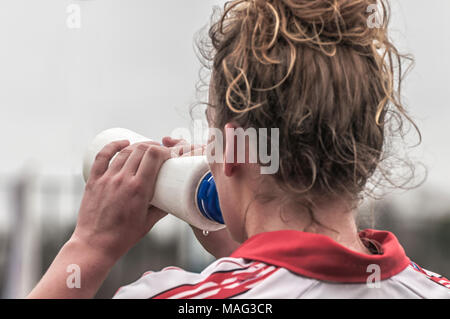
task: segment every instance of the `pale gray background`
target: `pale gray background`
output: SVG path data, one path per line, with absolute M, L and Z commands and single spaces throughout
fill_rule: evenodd
M 80 160 L 86 146 L 95 134 L 106 128 L 120 126 L 129 128 L 151 137 L 158 138 L 170 133 L 174 127 L 189 125 L 188 106 L 195 101 L 195 86 L 199 65 L 193 50 L 193 34 L 208 22 L 212 6 L 224 1 L 200 0 L 179 1 L 113 0 L 71 1 L 51 0 L 29 1 L 0 1 L 0 106 L 1 110 L 0 131 L 3 152 L 0 161 L 0 172 L 17 172 L 31 158 L 41 172 L 80 172 Z M 443 0 L 395 0 L 393 4 L 393 35 L 403 50 L 416 56 L 416 67 L 407 79 L 404 94 L 411 112 L 418 121 L 425 138 L 419 154 L 431 170 L 427 186 L 448 189 L 450 185 L 450 151 L 448 138 L 450 134 L 448 95 L 450 88 L 448 77 L 450 69 L 449 50 L 450 2 Z M 81 29 L 68 29 L 66 7 L 72 3 L 81 5 Z
M 0 177 L 2 182 L 28 171 L 38 176 L 81 177 L 81 160 L 86 147 L 97 133 L 111 127 L 125 127 L 155 139 L 171 133 L 176 127 L 189 127 L 191 121 L 188 111 L 191 104 L 196 102 L 195 86 L 200 66 L 193 49 L 193 35 L 209 21 L 213 5 L 225 3 L 218 0 L 189 0 L 167 1 L 139 0 L 90 0 L 80 1 L 58 0 L 1 0 L 0 5 L 0 133 L 1 140 Z M 423 186 L 404 195 L 394 195 L 391 199 L 397 213 L 402 213 L 408 217 L 440 215 L 450 213 L 450 110 L 448 101 L 450 64 L 449 58 L 450 0 L 393 0 L 392 36 L 403 52 L 410 52 L 415 56 L 416 66 L 406 79 L 404 94 L 409 109 L 423 133 L 423 144 L 410 154 L 425 163 L 429 170 L 429 178 Z M 16 225 L 23 226 L 16 238 L 23 239 L 23 243 L 16 245 L 16 258 L 2 257 L 5 267 L 5 296 L 23 296 L 35 283 L 45 268 L 39 266 L 38 240 L 41 233 L 38 219 L 44 226 L 54 221 L 50 215 L 67 214 L 57 206 L 51 206 L 44 196 L 36 205 L 38 196 L 30 196 L 27 222 L 16 221 Z M 15 233 L 11 225 L 15 212 L 4 198 L 12 198 L 0 192 L 0 230 Z M 180 236 L 179 264 L 199 267 L 208 261 L 182 245 L 188 242 Z M 66 24 L 68 15 L 66 11 L 69 4 L 78 4 L 81 8 L 81 29 L 69 29 Z M 413 228 L 404 229 L 403 242 L 415 246 L 415 240 L 427 240 L 419 236 L 415 238 Z M 72 222 L 79 197 L 67 204 L 63 201 L 61 207 L 71 208 L 66 212 Z M 176 231 L 170 227 L 160 232 L 161 243 Z M 47 215 L 35 215 L 33 208 L 42 206 Z M 119 283 L 114 282 L 104 293 L 108 297 Z M 434 257 L 442 256 L 444 252 L 434 251 Z M 128 283 L 131 278 L 121 279 L 120 284 Z M 422 220 L 414 221 L 414 225 L 424 225 Z M 23 282 L 20 289 L 16 288 L 18 280 Z M 432 262 L 433 258 L 425 256 L 423 260 Z M 56 244 L 62 244 L 64 240 L 58 239 Z M 51 191 L 59 192 L 58 186 Z

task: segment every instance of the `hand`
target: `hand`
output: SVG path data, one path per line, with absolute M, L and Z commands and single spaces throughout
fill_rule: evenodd
M 113 263 L 122 256 L 144 236 L 166 213 L 154 207 L 148 207 L 153 197 L 156 179 L 160 168 L 164 161 L 170 158 L 170 150 L 153 142 L 138 143 L 130 146 L 128 141 L 118 141 L 107 145 L 97 155 L 87 182 L 79 213 L 77 225 L 73 235 L 73 240 L 80 241 L 97 251 L 102 256 L 110 258 Z M 117 152 L 117 157 L 108 165 Z
M 204 155 L 206 150 L 206 145 L 199 145 L 189 144 L 186 140 L 182 139 L 174 139 L 170 137 L 164 137 L 162 140 L 162 144 L 170 149 L 172 157 L 185 156 Z
M 217 258 L 228 257 L 234 250 L 238 248 L 239 243 L 233 240 L 227 229 L 211 232 L 206 236 L 203 235 L 203 231 L 191 225 L 191 227 L 196 237 L 202 246 L 211 254 Z M 205 145 L 192 145 L 181 139 L 174 139 L 170 137 L 164 137 L 162 141 L 163 145 L 171 149 L 171 155 L 182 156 L 202 155 L 205 151 Z

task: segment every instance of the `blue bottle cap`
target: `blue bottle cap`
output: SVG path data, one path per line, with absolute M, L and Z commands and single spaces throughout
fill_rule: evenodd
M 221 224 L 225 224 L 223 218 L 219 203 L 218 195 L 215 182 L 210 171 L 202 180 L 199 185 L 197 192 L 197 202 L 199 209 L 204 216 L 210 220 L 214 221 Z

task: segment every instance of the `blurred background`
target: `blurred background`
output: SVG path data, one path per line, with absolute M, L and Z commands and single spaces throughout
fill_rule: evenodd
M 35 285 L 73 231 L 84 187 L 81 171 L 82 158 L 86 148 L 96 134 L 110 127 L 126 127 L 153 139 L 160 139 L 177 128 L 190 127 L 192 123 L 188 108 L 197 101 L 196 84 L 199 78 L 200 65 L 194 50 L 194 35 L 209 22 L 214 4 L 222 6 L 224 1 L 215 0 L 163 1 L 131 0 L 10 0 L 0 1 L 0 132 L 2 147 L 0 162 L 0 298 L 23 298 Z M 394 231 L 409 257 L 424 268 L 450 276 L 450 140 L 450 108 L 448 104 L 450 61 L 449 18 L 450 2 L 442 0 L 393 0 L 391 34 L 402 52 L 412 53 L 417 61 L 415 67 L 406 79 L 403 93 L 410 112 L 422 131 L 423 143 L 408 154 L 428 167 L 428 180 L 418 188 L 407 192 L 394 192 L 380 201 L 367 203 L 361 209 L 360 226 Z M 137 280 L 146 270 L 158 270 L 171 264 L 197 272 L 214 259 L 198 245 L 188 226 L 169 215 L 117 264 L 98 293 L 97 298 L 110 298 L 119 287 Z M 373 213 L 366 207 L 373 207 Z

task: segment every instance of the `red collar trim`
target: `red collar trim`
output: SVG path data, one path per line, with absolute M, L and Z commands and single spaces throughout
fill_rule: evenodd
M 300 275 L 325 281 L 354 283 L 359 282 L 366 282 L 373 270 L 367 271 L 370 264 L 380 265 L 380 279 L 384 280 L 397 274 L 406 268 L 410 261 L 396 237 L 391 232 L 368 229 L 359 233 L 364 242 L 368 241 L 378 243 L 382 253 L 378 255 L 371 255 L 355 252 L 339 244 L 327 236 L 292 230 L 284 230 L 257 234 L 243 243 L 230 257 L 241 258 L 260 261 L 269 264 L 285 268 Z

